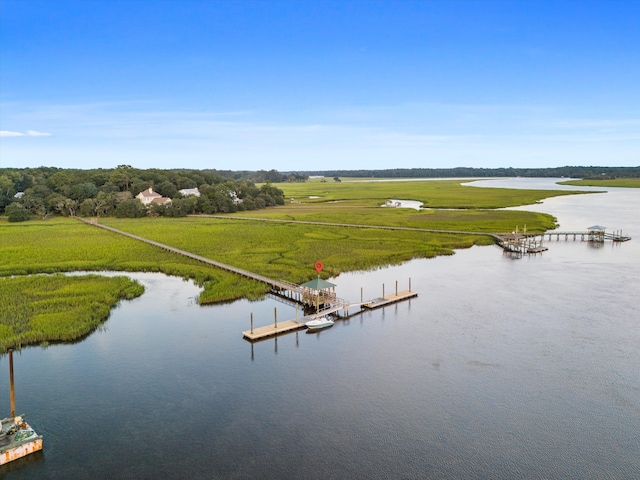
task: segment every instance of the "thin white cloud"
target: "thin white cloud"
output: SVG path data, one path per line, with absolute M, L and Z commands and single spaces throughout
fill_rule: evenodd
M 52 133 L 41 132 L 33 130 L 28 130 L 26 133 L 20 132 L 1 130 L 0 133 L 0 137 L 22 137 L 26 136 L 33 137 L 41 137 L 52 136 Z
M 49 136 L 53 135 L 51 133 L 34 131 L 35 130 L 28 130 L 27 132 L 27 136 L 33 136 L 40 137 L 45 136 Z

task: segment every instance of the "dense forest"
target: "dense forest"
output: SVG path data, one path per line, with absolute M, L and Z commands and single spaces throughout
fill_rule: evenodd
M 0 214 L 5 213 L 11 221 L 23 221 L 33 217 L 44 218 L 56 214 L 60 215 L 138 217 L 150 215 L 175 217 L 198 213 L 208 214 L 259 209 L 285 203 L 282 190 L 274 186 L 273 182 L 300 181 L 307 177 L 290 174 L 286 176 L 275 171 L 267 172 L 249 172 L 245 175 L 236 173 L 201 170 L 183 170 L 137 169 L 127 165 L 121 165 L 113 169 L 62 169 L 51 167 L 27 168 L 22 169 L 8 168 L 0 169 Z M 160 196 L 171 199 L 172 202 L 144 204 L 135 196 L 151 187 Z M 198 188 L 198 195 L 183 195 L 180 190 Z M 264 183 L 259 187 L 253 182 L 252 178 Z
M 473 177 L 561 177 L 592 179 L 640 178 L 640 166 L 634 167 L 608 167 L 586 166 L 563 166 L 565 167 L 541 168 L 469 168 L 465 167 L 432 169 L 428 168 L 397 169 L 377 170 L 372 169 L 362 170 L 305 171 L 304 174 L 311 176 L 321 175 L 328 177 L 345 177 L 404 178 L 450 178 Z

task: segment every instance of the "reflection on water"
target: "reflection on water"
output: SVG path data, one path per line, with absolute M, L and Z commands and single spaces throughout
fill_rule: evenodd
M 104 327 L 79 344 L 25 349 L 14 356 L 17 408 L 44 437 L 44 459 L 9 473 L 6 478 L 584 478 L 637 478 L 640 471 L 640 348 L 637 305 L 640 226 L 628 202 L 637 207 L 640 192 L 613 188 L 611 193 L 554 198 L 530 208 L 556 215 L 562 228 L 583 228 L 597 223 L 625 230 L 634 240 L 593 249 L 586 242 L 550 241 L 547 253 L 511 260 L 496 247 L 474 247 L 449 257 L 413 261 L 401 266 L 342 275 L 332 280 L 340 297 L 353 300 L 381 295 L 384 283 L 387 292 L 406 288 L 410 277 L 418 298 L 339 321 L 330 329 L 311 336 L 301 332 L 254 344 L 243 341 L 241 332 L 248 329 L 252 312 L 256 326 L 272 323 L 274 307 L 280 320 L 295 318 L 295 308 L 270 298 L 260 302 L 241 301 L 214 307 L 200 307 L 191 300 L 199 291 L 192 283 L 156 274 L 134 274 L 148 289 L 142 297 L 120 304 Z M 8 386 L 1 380 L 0 395 L 8 409 Z M 0 358 L 0 378 L 6 378 L 7 359 Z

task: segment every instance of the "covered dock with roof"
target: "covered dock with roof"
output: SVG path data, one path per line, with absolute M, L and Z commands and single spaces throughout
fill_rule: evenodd
M 316 307 L 316 310 L 325 305 L 336 303 L 337 297 L 335 291 L 336 285 L 323 279 L 318 276 L 318 277 L 300 285 L 301 291 L 301 302 L 307 305 Z

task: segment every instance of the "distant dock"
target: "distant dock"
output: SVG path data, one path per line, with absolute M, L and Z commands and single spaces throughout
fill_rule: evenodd
M 606 232 L 606 227 L 598 225 L 594 225 L 583 231 L 550 231 L 539 234 L 526 234 L 526 228 L 522 234 L 518 232 L 517 227 L 515 232 L 509 234 L 493 235 L 497 243 L 506 252 L 521 254 L 533 254 L 542 252 L 549 249 L 543 245 L 546 236 L 550 242 L 555 236 L 555 240 L 558 241 L 563 237 L 565 241 L 572 240 L 586 241 L 595 246 L 600 246 L 607 240 L 615 242 L 625 242 L 631 240 L 631 237 L 623 235 L 622 231 Z

